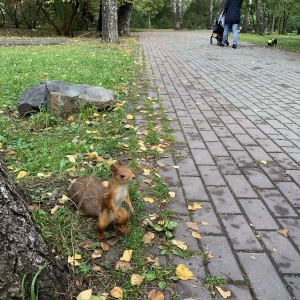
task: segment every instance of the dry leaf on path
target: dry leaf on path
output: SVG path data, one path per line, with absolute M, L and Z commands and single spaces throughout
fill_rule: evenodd
M 194 202 L 193 204 L 189 205 L 188 206 L 188 210 L 193 211 L 200 209 L 202 209 L 202 208 L 201 204 Z
M 113 237 L 108 240 L 107 239 L 107 244 L 111 246 L 116 244 L 120 239 L 120 237 L 116 236 L 117 237 Z
M 216 286 L 216 288 L 220 294 L 224 299 L 226 299 L 231 296 L 231 291 L 225 291 L 220 287 Z
M 148 232 L 143 236 L 143 240 L 145 244 L 150 244 L 153 239 L 154 239 L 155 235 L 153 232 Z
M 176 269 L 175 274 L 176 272 L 177 277 L 182 280 L 191 280 L 196 279 L 193 274 L 184 264 L 180 264 Z
M 162 292 L 162 291 L 154 289 L 152 290 L 148 293 L 148 299 L 151 300 L 164 300 L 165 298 Z
M 261 160 L 260 162 L 265 165 L 267 164 L 267 161 L 265 160 Z
M 27 172 L 25 171 L 20 171 L 17 176 L 17 179 L 20 179 L 26 176 L 27 174 Z
M 122 299 L 123 297 L 123 289 L 121 287 L 115 286 L 110 292 L 111 296 L 117 299 Z
M 198 232 L 194 231 L 193 230 L 192 235 L 193 237 L 199 239 L 203 238 L 202 237 Z
M 61 207 L 59 205 L 55 205 L 51 210 L 50 212 L 52 215 L 56 213 L 55 212 Z
M 187 222 L 186 224 L 188 228 L 192 229 L 196 231 L 200 230 L 199 229 L 199 227 L 197 223 L 195 222 Z
M 128 120 L 132 120 L 134 118 L 133 115 L 129 114 L 127 115 L 126 116 L 127 121 Z
M 95 249 L 91 256 L 92 256 L 93 260 L 94 259 L 102 257 L 103 251 L 100 249 Z
M 204 226 L 207 226 L 209 223 L 205 221 L 203 221 L 200 223 Z
M 129 262 L 131 259 L 133 250 L 124 250 L 123 255 L 120 259 L 122 261 Z
M 105 243 L 106 242 L 101 242 L 100 245 L 103 251 L 108 251 L 110 248 L 109 244 Z
M 287 238 L 288 236 L 289 238 L 289 230 L 287 229 L 279 229 L 277 230 L 276 230 L 278 234 L 282 235 Z
M 143 281 L 144 277 L 138 274 L 132 274 L 131 279 L 131 284 L 134 285 L 140 285 Z
M 78 299 L 85 300 L 89 300 L 91 298 L 92 294 L 92 289 L 90 289 L 88 290 L 83 291 L 78 295 Z
M 152 204 L 153 202 L 154 204 L 154 199 L 150 197 L 145 197 L 142 199 L 146 202 L 148 202 Z
M 75 266 L 79 266 L 80 264 L 78 260 L 80 260 L 82 258 L 80 254 L 76 254 L 73 256 L 68 256 L 68 263 L 71 265 Z
M 116 264 L 115 269 L 117 270 L 126 271 L 132 269 L 132 267 L 130 263 L 131 262 L 120 261 L 120 260 L 116 262 Z
M 171 191 L 168 192 L 168 193 L 171 198 L 175 198 L 176 194 L 175 192 Z
M 187 250 L 187 245 L 185 245 L 185 242 L 181 242 L 183 241 L 173 239 L 171 242 L 179 248 L 183 250 Z
M 101 270 L 101 267 L 97 265 L 94 265 L 92 268 L 93 271 L 98 272 Z

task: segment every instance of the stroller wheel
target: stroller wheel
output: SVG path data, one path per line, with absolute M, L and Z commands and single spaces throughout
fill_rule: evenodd
M 211 35 L 210 40 L 210 44 L 214 43 L 213 42 L 212 38 L 213 38 Z

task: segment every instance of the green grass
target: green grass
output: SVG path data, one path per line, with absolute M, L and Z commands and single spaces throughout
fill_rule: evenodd
M 247 33 L 248 34 L 240 33 L 239 36 L 239 40 L 242 41 L 252 43 L 259 45 L 268 47 L 267 42 L 269 39 L 276 38 L 278 42 L 277 46 L 276 48 L 281 50 L 292 51 L 290 52 L 300 53 L 300 35 L 291 34 L 287 35 L 280 35 L 276 33 L 275 33 L 271 35 L 268 34 L 262 35 Z
M 109 161 L 127 157 L 129 166 L 134 172 L 138 171 L 141 158 L 153 159 L 160 158 L 164 151 L 168 151 L 173 139 L 166 115 L 160 99 L 144 98 L 140 94 L 147 94 L 147 84 L 142 78 L 145 67 L 144 62 L 137 62 L 137 47 L 135 39 L 124 39 L 119 45 L 104 44 L 100 42 L 72 40 L 76 43 L 56 46 L 25 46 L 0 48 L 0 145 L 8 168 L 16 181 L 27 191 L 29 207 L 34 219 L 49 247 L 58 258 L 65 260 L 77 254 L 81 255 L 80 266 L 69 266 L 74 273 L 64 299 L 74 299 L 82 291 L 101 282 L 108 293 L 116 283 L 124 289 L 124 300 L 138 299 L 144 295 L 147 285 L 162 289 L 174 283 L 174 269 L 167 265 L 156 269 L 147 263 L 147 246 L 142 239 L 147 229 L 140 225 L 146 216 L 142 199 L 145 194 L 154 198 L 159 203 L 161 218 L 169 221 L 174 215 L 169 211 L 164 210 L 161 202 L 167 200 L 169 189 L 155 171 L 151 174 L 153 183 L 148 190 L 140 190 L 137 180 L 130 185 L 130 197 L 137 213 L 129 219 L 130 233 L 122 236 L 120 241 L 108 251 L 109 259 L 101 258 L 99 264 L 109 261 L 111 265 L 96 272 L 92 269 L 97 262 L 90 258 L 93 251 L 101 248 L 96 236 L 95 220 L 76 214 L 70 202 L 61 202 L 72 180 L 83 174 L 94 174 L 106 180 L 110 178 Z M 20 117 L 17 111 L 17 100 L 23 91 L 46 80 L 58 80 L 74 84 L 87 84 L 101 86 L 113 90 L 117 98 L 117 106 L 104 111 L 98 111 L 93 108 L 83 108 L 69 120 L 54 117 L 45 110 L 39 112 L 28 118 Z M 127 114 L 135 115 L 137 105 L 142 106 L 147 128 L 150 133 L 147 137 L 138 135 L 133 120 L 128 120 Z M 126 273 L 115 270 L 114 265 L 120 254 L 125 249 L 133 249 L 132 269 Z M 145 282 L 140 286 L 132 286 L 130 282 L 131 274 L 145 274 Z M 161 245 L 166 242 L 167 238 L 164 233 L 156 242 Z M 83 248 L 83 243 L 93 243 L 90 249 Z M 141 151 L 139 143 L 142 139 L 146 148 Z M 98 159 L 90 158 L 90 154 L 96 152 Z M 22 288 L 27 291 L 31 288 L 26 287 L 25 279 Z M 172 228 L 166 227 L 162 230 L 171 232 Z M 112 236 L 110 228 L 106 237 Z M 177 256 L 190 255 L 179 252 Z M 177 250 L 173 249 L 172 256 L 176 255 Z M 24 177 L 18 178 L 22 170 Z M 131 129 L 124 126 L 131 123 Z

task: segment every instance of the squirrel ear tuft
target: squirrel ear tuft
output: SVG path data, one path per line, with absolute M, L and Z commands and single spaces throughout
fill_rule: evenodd
M 124 166 L 123 162 L 120 160 L 118 160 L 118 165 L 120 166 Z
M 115 174 L 117 171 L 117 166 L 113 164 L 110 166 L 110 168 L 111 172 Z

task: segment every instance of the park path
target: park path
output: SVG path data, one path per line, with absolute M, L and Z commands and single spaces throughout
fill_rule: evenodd
M 139 42 L 145 54 L 150 86 L 149 96 L 161 98 L 176 137 L 175 153 L 160 160 L 167 166 L 160 168 L 160 172 L 176 195 L 175 200 L 166 207 L 178 213 L 175 238 L 185 242 L 190 250 L 203 250 L 211 252 L 212 257 L 207 265 L 203 264 L 202 258 L 176 259 L 173 264 L 185 263 L 193 273 L 197 280 L 179 281 L 177 285 L 179 299 L 210 300 L 212 296 L 202 288 L 203 280 L 207 274 L 222 276 L 230 282 L 226 290 L 231 290 L 231 299 L 246 300 L 250 299 L 279 300 L 300 299 L 300 110 L 300 55 L 286 52 L 268 47 L 261 47 L 240 42 L 237 49 L 216 46 L 216 39 L 210 45 L 210 31 L 159 31 L 139 34 Z M 191 237 L 191 230 L 185 224 L 189 221 L 197 222 L 202 239 Z M 201 202 L 202 209 L 190 212 L 186 205 Z M 289 229 L 289 238 L 277 233 L 277 229 Z M 218 293 L 214 299 L 224 299 Z

